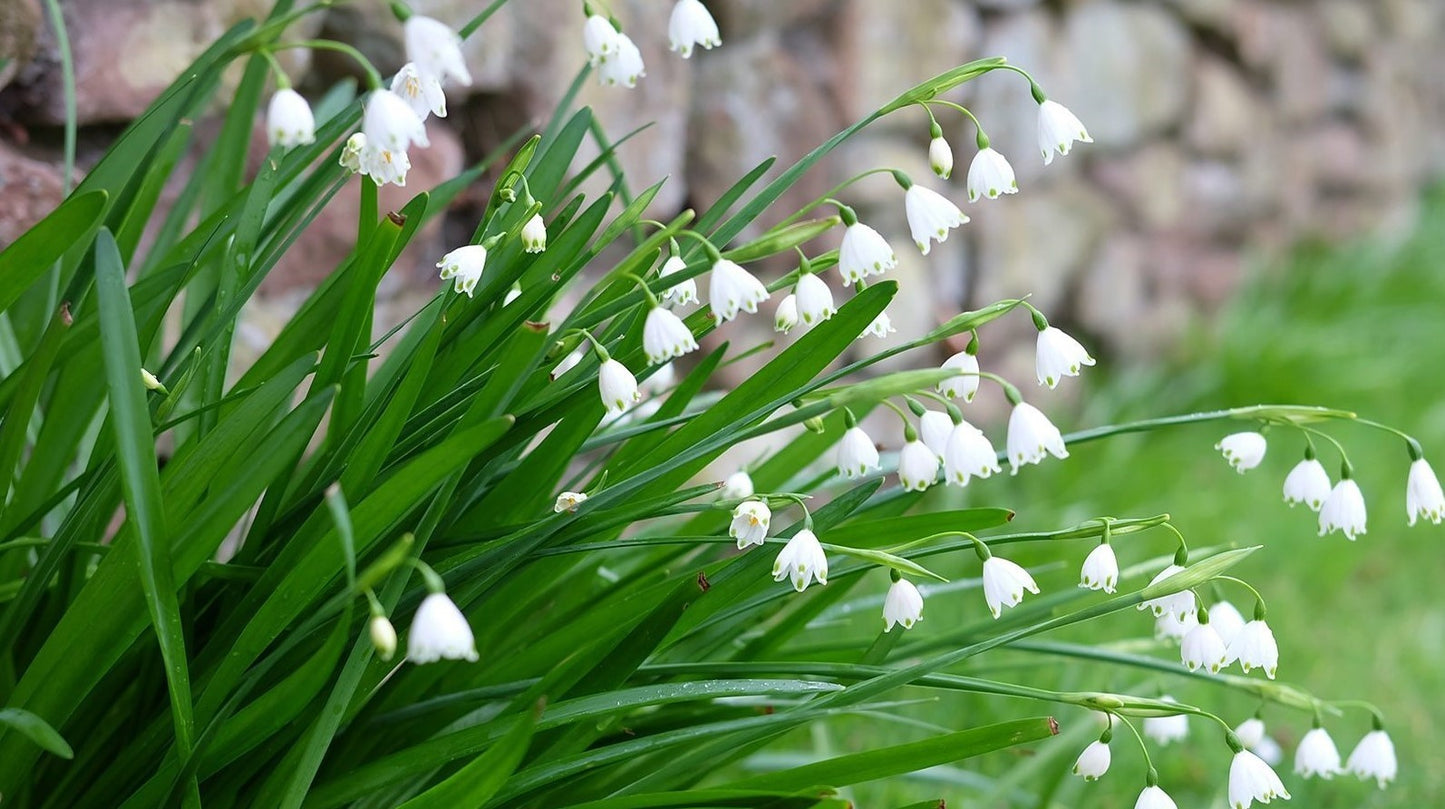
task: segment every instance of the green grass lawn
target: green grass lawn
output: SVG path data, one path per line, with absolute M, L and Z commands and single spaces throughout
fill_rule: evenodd
M 1169 512 L 1194 545 L 1265 546 L 1235 571 L 1264 592 L 1281 650 L 1280 679 L 1328 699 L 1370 699 L 1385 711 L 1400 759 L 1401 778 L 1385 792 L 1349 776 L 1306 783 L 1292 773 L 1294 743 L 1311 725 L 1307 714 L 1266 706 L 1263 717 L 1287 750 L 1280 770 L 1299 807 L 1423 807 L 1445 795 L 1445 759 L 1438 729 L 1445 721 L 1445 604 L 1440 577 L 1445 526 L 1406 526 L 1404 492 L 1408 461 L 1403 442 L 1353 424 L 1335 423 L 1325 427 L 1345 444 L 1370 507 L 1369 533 L 1355 542 L 1316 535 L 1316 514 L 1282 503 L 1280 484 L 1304 448 L 1299 432 L 1274 429 L 1263 466 L 1243 476 L 1233 473 L 1212 447 L 1234 424 L 1191 426 L 1077 446 L 1070 459 L 972 485 L 970 502 L 1008 505 L 1020 511 L 1013 529 L 1050 528 L 1099 515 L 1138 516 Z M 1261 273 L 1209 327 L 1191 336 L 1171 359 L 1155 368 L 1110 373 L 1107 360 L 1071 384 L 1085 389 L 1081 412 L 1054 414 L 1065 430 L 1110 422 L 1256 403 L 1318 404 L 1346 409 L 1414 432 L 1439 470 L 1445 465 L 1445 246 L 1445 195 L 1429 202 L 1420 231 L 1402 244 L 1302 249 L 1288 265 Z M 1096 731 L 1082 712 L 1016 701 L 942 697 L 919 690 L 927 704 L 899 708 L 894 717 L 849 721 L 816 730 L 798 744 L 834 754 L 917 738 L 925 727 L 957 729 L 1013 717 L 1055 713 L 1064 730 L 1055 742 L 851 791 L 859 807 L 892 807 L 944 795 L 955 806 L 1130 807 L 1144 781 L 1138 749 L 1124 731 L 1115 739 L 1113 768 L 1101 782 L 1087 785 L 1062 774 Z M 1164 690 L 1240 722 L 1258 707 L 1253 698 L 1177 677 L 1091 665 L 1034 654 L 986 654 L 968 673 L 1064 689 L 1115 689 L 1152 696 Z M 1194 719 L 1189 741 L 1153 751 L 1163 785 L 1182 807 L 1224 806 L 1229 754 L 1218 728 Z M 1177 652 L 1150 643 L 1151 619 L 1130 610 L 1059 640 L 1132 644 L 1177 661 Z M 934 597 L 911 641 L 977 619 L 983 605 L 976 589 Z M 1029 565 L 1068 557 L 1038 578 L 1045 591 L 1073 587 L 1088 544 L 1014 556 Z M 1169 536 L 1157 531 L 1118 539 L 1115 544 L 1123 566 L 1171 551 Z M 1354 710 L 1326 722 L 1344 757 L 1370 724 L 1366 715 Z M 1245 590 L 1223 592 L 1246 613 L 1252 603 Z M 1336 476 L 1339 457 L 1322 445 L 1321 458 Z M 977 575 L 963 559 L 954 574 Z

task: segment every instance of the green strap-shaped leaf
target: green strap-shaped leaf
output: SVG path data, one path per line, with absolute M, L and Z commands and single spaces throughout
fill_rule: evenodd
M 43 749 L 65 759 L 73 759 L 73 749 L 60 734 L 46 722 L 38 716 L 22 709 L 14 708 L 0 709 L 0 723 L 17 731 Z
M 57 260 L 78 243 L 87 241 L 101 220 L 108 198 L 106 191 L 92 191 L 71 196 L 47 216 L 28 230 L 0 253 L 0 311 L 6 310 L 38 279 L 42 277 Z
M 535 731 L 536 723 L 545 703 L 539 701 L 534 711 L 523 715 L 501 739 L 485 752 L 440 783 L 402 805 L 401 809 L 454 809 L 458 807 L 484 807 L 502 787 L 520 763 L 529 746 Z

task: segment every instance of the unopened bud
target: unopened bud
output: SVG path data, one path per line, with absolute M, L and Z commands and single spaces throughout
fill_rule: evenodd
M 376 615 L 371 618 L 369 625 L 369 632 L 371 641 L 380 658 L 384 661 L 388 661 L 394 656 L 398 641 L 397 634 L 393 626 L 385 615 Z

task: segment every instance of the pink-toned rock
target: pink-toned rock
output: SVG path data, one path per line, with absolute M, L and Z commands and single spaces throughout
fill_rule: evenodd
M 9 244 L 52 211 L 63 198 L 63 180 L 61 171 L 54 163 L 32 159 L 8 143 L 0 141 L 0 198 L 5 201 L 0 206 L 0 248 Z

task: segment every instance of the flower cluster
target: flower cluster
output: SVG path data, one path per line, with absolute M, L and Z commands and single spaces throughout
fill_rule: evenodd
M 641 51 L 615 18 L 605 17 L 589 4 L 583 4 L 587 15 L 583 27 L 583 44 L 590 66 L 595 70 L 602 85 L 633 88 L 646 73 Z M 669 19 L 668 32 L 670 49 L 685 59 L 690 58 L 696 45 L 710 49 L 721 44 L 720 30 L 710 13 L 700 0 L 679 0 L 674 6 Z

